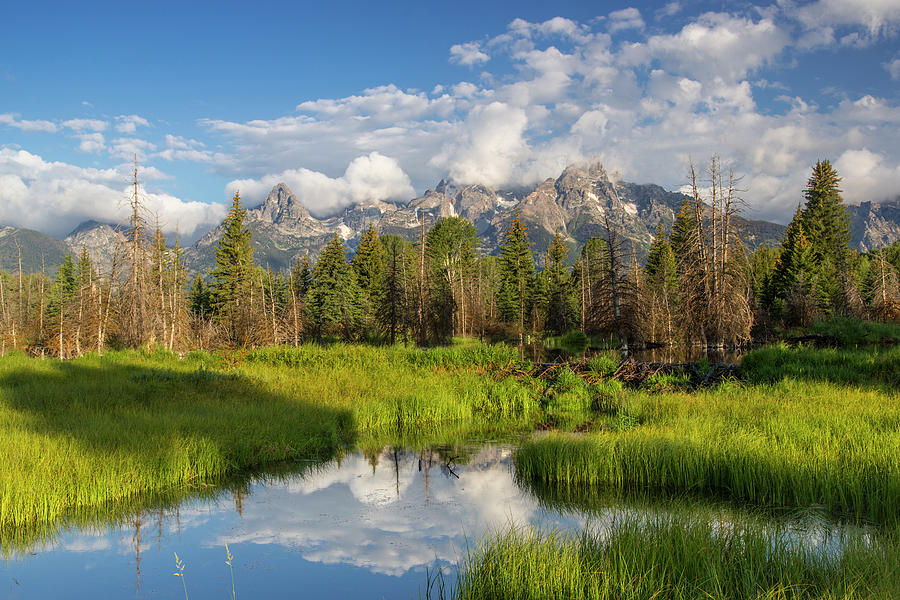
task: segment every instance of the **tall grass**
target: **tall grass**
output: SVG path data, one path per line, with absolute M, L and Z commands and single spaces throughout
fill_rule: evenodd
M 515 355 L 500 347 L 425 350 L 340 346 L 329 347 L 277 348 L 251 352 L 213 355 L 196 352 L 181 360 L 166 352 L 127 352 L 85 357 L 66 362 L 10 356 L 0 359 L 0 432 L 0 529 L 23 528 L 31 530 L 82 509 L 97 509 L 162 494 L 167 490 L 218 483 L 237 472 L 287 459 L 326 459 L 344 446 L 363 440 L 370 445 L 419 436 L 473 435 L 528 428 L 537 412 L 534 385 L 509 378 L 496 383 L 482 370 L 514 360 Z
M 731 523 L 688 515 L 665 517 L 623 517 L 600 531 L 586 531 L 579 536 L 519 529 L 513 529 L 490 537 L 466 556 L 451 592 L 454 599 L 516 598 L 521 599 L 618 599 L 783 599 L 894 598 L 900 586 L 900 546 L 895 542 L 875 546 L 863 535 L 845 538 L 839 551 L 825 552 L 815 543 L 756 526 L 753 522 Z
M 718 495 L 745 502 L 771 506 L 823 505 L 831 510 L 885 523 L 900 522 L 900 406 L 890 367 L 898 361 L 898 351 L 873 356 L 825 350 L 792 350 L 782 347 L 754 352 L 744 359 L 745 382 L 727 382 L 712 390 L 673 393 L 623 392 L 606 404 L 605 410 L 629 417 L 631 427 L 613 427 L 608 419 L 595 432 L 579 437 L 556 434 L 529 441 L 520 448 L 515 459 L 519 476 L 552 485 L 598 485 L 616 489 L 650 489 Z

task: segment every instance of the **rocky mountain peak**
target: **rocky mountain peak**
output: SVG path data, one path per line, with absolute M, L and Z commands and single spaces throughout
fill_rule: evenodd
M 253 210 L 256 214 L 257 218 L 277 224 L 285 222 L 295 222 L 313 218 L 309 212 L 300 202 L 285 183 L 278 183 L 269 193 L 261 205 Z

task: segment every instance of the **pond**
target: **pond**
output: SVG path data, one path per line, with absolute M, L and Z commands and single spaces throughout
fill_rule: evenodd
M 671 509 L 671 503 L 635 502 L 619 499 L 562 497 L 518 483 L 514 475 L 512 445 L 490 443 L 476 446 L 443 447 L 420 451 L 389 448 L 368 452 L 349 452 L 329 463 L 300 465 L 286 472 L 258 476 L 247 483 L 188 500 L 174 507 L 145 510 L 112 524 L 65 529 L 51 539 L 25 550 L 5 548 L 6 562 L 0 562 L 0 595 L 12 598 L 46 598 L 64 595 L 68 598 L 179 598 L 186 594 L 191 598 L 226 598 L 232 593 L 232 568 L 236 597 L 268 597 L 415 598 L 424 587 L 427 572 L 441 569 L 452 582 L 455 565 L 471 546 L 493 531 L 524 525 L 575 531 L 587 528 L 601 530 L 620 516 L 639 514 L 648 518 Z M 773 527 L 821 547 L 825 553 L 838 552 L 845 527 L 814 512 L 789 516 L 790 528 Z M 716 508 L 724 522 L 734 518 L 730 509 Z M 182 578 L 176 576 L 175 552 L 183 565 Z M 226 565 L 226 544 L 233 559 Z

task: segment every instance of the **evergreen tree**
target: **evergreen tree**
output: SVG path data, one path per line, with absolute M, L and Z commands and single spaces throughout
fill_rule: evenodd
M 324 333 L 339 333 L 346 339 L 350 339 L 355 335 L 359 316 L 359 291 L 355 275 L 347 261 L 345 247 L 340 237 L 335 235 L 326 245 L 313 271 L 313 279 L 307 294 L 306 309 L 317 338 L 320 342 Z
M 507 322 L 515 322 L 520 344 L 523 339 L 525 322 L 528 314 L 532 297 L 532 290 L 535 274 L 534 260 L 526 226 L 521 223 L 518 211 L 507 231 L 500 249 L 500 262 L 499 267 L 500 287 L 497 298 L 497 303 L 501 317 Z
M 378 309 L 379 320 L 382 329 L 387 335 L 390 344 L 394 344 L 398 333 L 405 335 L 407 326 L 408 308 L 408 299 L 406 281 L 408 250 L 412 250 L 411 245 L 398 236 L 389 234 L 381 237 L 380 241 L 385 253 L 385 269 L 382 290 L 378 297 L 380 302 Z
M 675 256 L 667 240 L 662 223 L 660 223 L 650 248 L 648 258 L 644 269 L 645 283 L 641 288 L 642 295 L 646 296 L 646 302 L 649 306 L 642 321 L 649 326 L 650 338 L 656 341 L 672 341 L 674 334 L 675 326 L 673 315 L 677 299 L 678 277 Z
M 188 298 L 190 315 L 200 319 L 208 319 L 211 315 L 213 311 L 213 298 L 211 289 L 205 283 L 201 276 L 198 274 L 192 283 Z
M 229 341 L 238 344 L 246 343 L 250 337 L 251 318 L 249 300 L 252 296 L 253 272 L 253 249 L 251 245 L 252 232 L 244 225 L 246 210 L 242 207 L 239 193 L 236 192 L 230 209 L 222 225 L 222 235 L 216 250 L 216 265 L 212 273 L 212 295 L 215 309 L 225 324 Z
M 383 292 L 384 274 L 385 269 L 384 260 L 384 251 L 377 232 L 371 224 L 367 231 L 362 235 L 355 255 L 351 262 L 360 289 L 361 315 L 363 327 L 368 332 L 375 319 L 375 315 L 380 303 L 380 296 Z
M 310 287 L 312 280 L 312 268 L 310 264 L 308 256 L 305 255 L 300 261 L 296 261 L 292 268 L 292 275 L 291 279 L 294 287 L 294 292 L 300 302 L 304 299 Z
M 610 259 L 609 249 L 606 240 L 600 237 L 591 237 L 582 248 L 579 259 L 576 264 L 573 273 L 575 279 L 573 286 L 578 299 L 581 326 L 584 331 L 590 319 L 588 314 L 594 303 L 594 293 L 597 286 L 602 280 L 609 267 Z
M 568 249 L 563 241 L 559 231 L 557 231 L 554 240 L 547 250 L 545 266 L 547 285 L 547 296 L 545 328 L 557 334 L 562 334 L 568 331 L 572 324 L 570 312 L 571 284 L 566 267 L 566 263 L 568 256 Z
M 676 259 L 676 264 L 680 265 L 682 258 L 689 255 L 693 246 L 693 238 L 696 233 L 696 222 L 695 209 L 692 205 L 690 198 L 686 196 L 681 205 L 675 219 L 670 236 L 669 244 Z
M 675 255 L 667 239 L 661 222 L 656 231 L 655 236 L 650 248 L 645 268 L 645 274 L 648 286 L 652 289 L 661 290 L 667 293 L 674 291 L 677 286 L 677 277 Z
M 819 283 L 818 303 L 821 310 L 828 312 L 835 306 L 846 304 L 845 300 L 850 290 L 846 289 L 851 283 L 847 269 L 847 261 L 850 253 L 849 244 L 850 238 L 849 223 L 850 219 L 841 197 L 841 191 L 838 186 L 841 179 L 829 161 L 825 160 L 816 162 L 803 194 L 806 202 L 802 217 L 804 233 L 811 245 Z
M 786 307 L 790 316 L 799 317 L 802 311 L 802 321 L 808 320 L 809 305 L 805 302 L 812 297 L 818 297 L 821 293 L 814 250 L 804 231 L 804 217 L 800 206 L 786 230 L 780 253 L 772 273 L 770 287 L 767 295 L 773 315 L 781 316 Z M 790 306 L 791 302 L 795 305 L 802 300 L 803 306 Z

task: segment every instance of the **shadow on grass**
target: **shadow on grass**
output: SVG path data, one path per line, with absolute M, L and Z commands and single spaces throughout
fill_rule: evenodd
M 872 388 L 888 391 L 900 389 L 900 348 L 893 346 L 876 346 L 852 349 L 825 349 L 805 347 L 791 348 L 782 344 L 752 351 L 743 357 L 740 370 L 743 380 L 753 384 L 770 384 L 786 379 L 826 383 L 848 386 Z
M 0 453 L 4 458 L 0 465 L 0 552 L 41 541 L 67 525 L 110 522 L 151 506 L 175 506 L 189 497 L 221 494 L 221 486 L 239 486 L 260 469 L 282 461 L 328 461 L 356 438 L 352 415 L 300 398 L 274 393 L 261 383 L 236 372 L 223 372 L 168 357 L 150 357 L 134 354 L 109 358 L 88 357 L 68 362 L 11 357 L 0 361 Z

